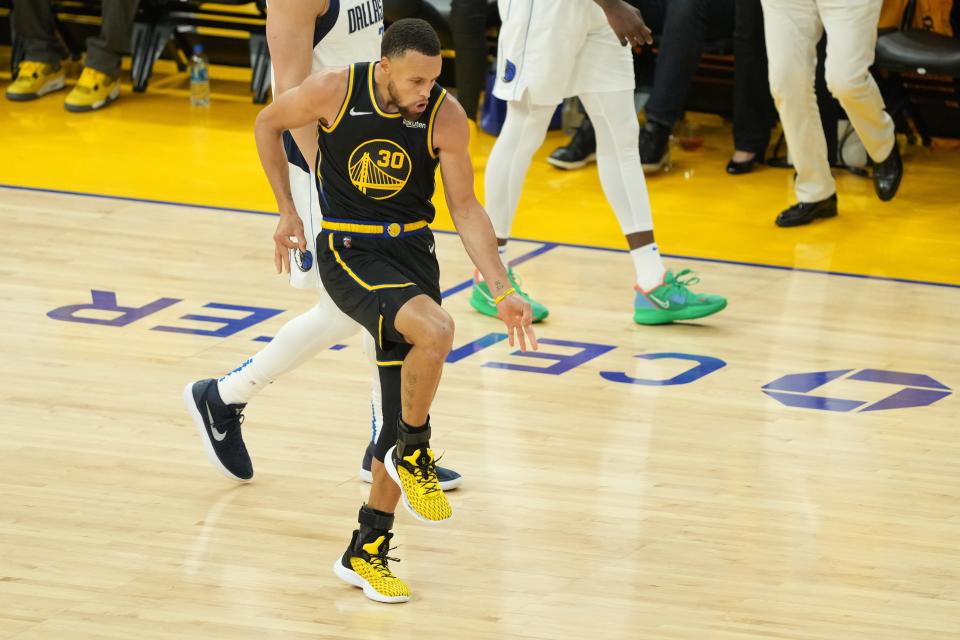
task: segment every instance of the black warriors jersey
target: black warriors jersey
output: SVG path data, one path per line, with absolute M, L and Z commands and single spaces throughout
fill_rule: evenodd
M 435 189 L 435 174 L 439 160 L 432 139 L 436 114 L 446 94 L 445 90 L 436 85 L 432 89 L 426 109 L 418 121 L 407 121 L 400 113 L 386 113 L 377 105 L 374 89 L 374 70 L 377 62 L 350 65 L 347 95 L 336 118 L 329 126 L 320 125 L 319 139 L 320 159 L 317 178 L 323 216 L 327 218 L 375 222 L 393 222 L 406 223 L 424 220 L 432 223 L 435 213 L 431 200 Z

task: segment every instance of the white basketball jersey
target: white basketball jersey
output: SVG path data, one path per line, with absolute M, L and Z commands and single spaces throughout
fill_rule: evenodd
M 313 73 L 332 67 L 344 67 L 356 62 L 372 61 L 380 58 L 380 44 L 384 30 L 383 19 L 383 0 L 330 0 L 326 13 L 315 20 L 313 41 L 314 47 L 311 71 Z M 276 88 L 275 71 L 271 64 L 271 86 Z
M 380 45 L 384 29 L 383 20 L 383 0 L 330 0 L 328 11 L 316 21 L 314 40 L 313 72 L 332 67 L 346 66 L 355 62 L 373 61 L 380 58 Z
M 311 73 L 334 67 L 345 67 L 353 63 L 379 60 L 383 30 L 383 0 L 330 0 L 326 13 L 316 19 L 314 27 L 314 47 Z M 286 143 L 291 191 L 296 209 L 303 223 L 308 248 L 306 252 L 291 251 L 291 264 L 290 283 L 297 288 L 323 288 L 314 262 L 317 254 L 315 244 L 321 217 L 316 180 L 290 137 Z M 275 87 L 275 77 L 271 68 L 271 79 Z

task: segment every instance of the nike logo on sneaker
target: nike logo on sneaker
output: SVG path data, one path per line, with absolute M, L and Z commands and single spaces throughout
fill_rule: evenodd
M 354 107 L 351 107 L 349 113 L 352 117 L 353 116 L 372 115 L 373 112 L 362 112 L 356 111 Z
M 214 440 L 218 442 L 222 442 L 225 438 L 227 434 L 218 430 L 215 426 L 211 411 L 210 410 L 209 403 L 206 405 L 208 421 L 210 425 L 210 429 Z
M 663 309 L 669 309 L 671 306 L 671 302 L 668 300 L 662 300 L 652 295 L 647 295 L 647 298 L 652 301 L 656 305 Z

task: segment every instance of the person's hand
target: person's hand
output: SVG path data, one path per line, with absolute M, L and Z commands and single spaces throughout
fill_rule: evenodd
M 535 334 L 532 327 L 532 312 L 531 305 L 517 293 L 511 293 L 497 304 L 498 317 L 507 325 L 509 344 L 512 348 L 518 340 L 521 351 L 527 351 L 527 341 L 533 350 L 537 350 L 538 346 Z
M 601 4 L 608 22 L 617 36 L 622 46 L 629 46 L 639 53 L 642 46 L 653 44 L 652 33 L 645 23 L 639 9 L 621 0 L 609 0 Z
M 275 254 L 274 259 L 277 273 L 290 273 L 290 250 L 299 249 L 304 252 L 307 248 L 303 225 L 299 215 L 294 212 L 281 213 L 273 238 L 275 245 Z

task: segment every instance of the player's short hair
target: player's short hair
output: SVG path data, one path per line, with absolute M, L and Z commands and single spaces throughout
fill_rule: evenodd
M 427 56 L 436 56 L 440 55 L 441 48 L 439 39 L 434 29 L 425 20 L 414 18 L 406 18 L 394 22 L 384 33 L 381 43 L 381 56 L 389 58 L 402 57 L 407 51 L 414 51 Z

